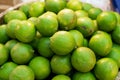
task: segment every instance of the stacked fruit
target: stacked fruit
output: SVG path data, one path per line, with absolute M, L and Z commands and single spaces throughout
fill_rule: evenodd
M 3 16 L 4 20 L 4 23 L 0 25 L 0 80 L 98 80 L 114 80 L 117 76 L 119 70 L 120 64 L 120 16 L 118 13 L 111 11 L 102 11 L 101 9 L 93 7 L 93 6 L 87 3 L 83 3 L 78 0 L 71 0 L 67 2 L 66 0 L 45 0 L 45 2 L 36 2 L 25 4 L 20 6 L 18 10 L 12 10 L 8 12 Z

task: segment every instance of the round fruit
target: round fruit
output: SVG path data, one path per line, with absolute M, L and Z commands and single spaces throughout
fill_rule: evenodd
M 116 78 L 118 71 L 118 67 L 116 63 L 113 59 L 109 58 L 102 58 L 98 60 L 94 69 L 94 72 L 96 76 L 99 80 L 114 80 Z
M 117 23 L 117 19 L 114 13 L 110 12 L 103 12 L 99 14 L 97 18 L 98 27 L 99 29 L 104 31 L 109 32 L 115 29 Z
M 112 34 L 112 38 L 115 43 L 120 44 L 120 24 L 117 24 L 115 29 L 113 30 Z
M 44 14 L 38 18 L 36 26 L 37 30 L 39 31 L 41 35 L 46 36 L 52 36 L 58 29 L 58 22 L 56 17 L 52 17 L 49 15 L 44 15 Z
M 67 8 L 74 10 L 74 11 L 82 9 L 82 3 L 81 2 L 77 0 L 78 1 L 70 0 L 71 1 L 67 2 Z
M 69 76 L 65 75 L 57 75 L 53 77 L 52 80 L 71 80 Z
M 38 44 L 37 42 L 38 46 L 37 44 L 38 47 L 37 48 L 40 55 L 46 57 L 51 57 L 53 55 L 53 51 L 50 49 L 50 45 L 48 44 L 50 44 L 50 40 L 49 37 L 42 37 L 41 39 L 40 37 Z
M 35 25 L 36 28 L 37 20 L 39 18 L 35 17 L 31 17 L 27 20 L 30 21 Z
M 77 16 L 76 16 L 74 11 L 70 9 L 64 9 L 60 11 L 57 16 L 58 17 L 58 21 L 60 26 L 60 29 L 67 30 L 74 29 L 76 25 L 77 20 Z
M 14 38 L 15 39 L 16 38 L 15 34 L 15 30 L 18 25 L 20 22 L 20 20 L 14 19 L 10 21 L 9 21 L 6 27 L 6 30 L 7 34 L 10 38 Z
M 10 22 L 9 21 L 14 19 L 25 20 L 27 19 L 26 15 L 24 14 L 25 13 L 19 10 L 13 10 L 8 12 L 7 12 L 5 16 L 4 17 L 5 24 L 6 23 Z
M 94 23 L 90 18 L 86 17 L 80 17 L 82 18 L 78 18 L 77 21 L 76 29 L 81 32 L 84 36 L 85 37 L 86 37 L 90 36 L 94 33 L 95 29 L 94 25 L 95 27 Z
M 96 54 L 100 56 L 104 56 L 108 55 L 112 48 L 112 41 L 110 35 L 107 33 L 102 31 L 97 31 L 91 38 L 90 37 L 89 46 Z
M 1 66 L 0 71 L 0 79 L 5 80 L 9 80 L 9 76 L 13 70 L 17 67 L 17 64 L 16 64 L 12 62 L 7 62 Z
M 65 8 L 66 4 L 66 0 L 45 0 L 45 7 L 46 11 L 51 11 L 57 13 L 61 10 Z
M 51 68 L 53 73 L 60 74 L 67 74 L 69 71 L 70 73 L 70 71 L 72 68 L 70 59 L 70 55 L 61 56 L 57 55 L 54 55 L 51 60 Z
M 88 13 L 86 11 L 82 10 L 79 10 L 75 11 L 75 13 L 77 17 L 77 18 L 84 17 L 88 17 Z
M 54 12 L 48 11 L 46 12 L 42 15 L 50 16 L 56 18 L 57 18 L 57 16 Z
M 31 68 L 25 65 L 20 65 L 18 66 L 11 72 L 9 76 L 9 80 L 34 80 L 35 79 L 34 74 L 34 73 Z
M 9 57 L 9 50 L 2 44 L 0 44 L 0 65 L 4 64 L 8 59 Z
M 6 31 L 7 27 L 6 25 L 0 25 L 0 43 L 5 43 L 9 40 L 9 36 L 7 34 L 7 29 Z
M 91 19 L 95 20 L 97 17 L 102 11 L 100 8 L 91 8 L 88 12 L 88 14 Z
M 116 61 L 116 62 L 118 65 L 119 68 L 120 66 L 120 45 L 115 44 L 114 43 L 110 52 L 106 57 L 111 58 Z
M 90 72 L 83 73 L 79 72 L 77 72 L 73 74 L 72 80 L 96 80 L 95 76 Z
M 19 42 L 16 40 L 10 40 L 5 43 L 5 47 L 6 47 L 10 50 Z
M 31 4 L 32 3 L 26 3 L 28 4 L 24 4 L 19 7 L 19 10 L 25 13 L 26 16 L 29 17 L 29 11 Z
M 42 80 L 48 77 L 51 71 L 50 66 L 49 60 L 43 57 L 39 56 L 38 56 L 34 58 L 30 61 L 29 66 L 33 71 L 35 75 L 35 78 L 38 80 Z
M 88 3 L 83 3 L 82 5 L 82 9 L 87 12 L 92 8 L 94 7 L 90 4 Z
M 54 53 L 58 54 L 59 55 L 65 55 L 70 53 L 75 47 L 75 42 L 74 38 L 69 32 L 65 31 L 59 31 L 55 33 L 50 39 L 50 47 Z M 68 44 L 69 44 L 69 45 L 68 46 Z
M 33 17 L 37 17 L 41 15 L 44 11 L 44 6 L 46 5 L 41 2 L 37 1 L 35 2 L 33 2 L 30 7 L 29 12 L 30 16 Z
M 80 47 L 76 49 L 73 53 L 71 57 L 71 62 L 73 67 L 78 71 L 83 72 L 87 72 L 93 69 L 96 62 L 96 57 L 93 51 L 90 49 L 86 47 Z
M 10 54 L 13 61 L 18 64 L 25 64 L 29 62 L 32 58 L 34 53 L 34 51 L 30 45 L 29 44 L 21 43 L 17 43 L 11 50 Z
M 70 35 L 71 33 L 74 38 L 76 43 L 76 47 L 75 45 L 76 48 L 79 47 L 83 46 L 83 41 L 84 37 L 83 37 L 82 33 L 77 30 L 70 30 L 69 33 L 70 31 Z
M 24 20 L 26 21 L 20 21 L 22 22 L 18 23 L 18 25 L 15 30 L 15 35 L 18 40 L 22 42 L 31 42 L 34 38 L 36 34 L 36 30 L 34 24 L 30 21 Z

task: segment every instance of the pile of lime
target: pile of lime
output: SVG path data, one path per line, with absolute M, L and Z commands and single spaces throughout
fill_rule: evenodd
M 27 3 L 19 7 L 19 9 L 8 11 L 3 17 L 4 22 L 0 26 L 0 80 L 114 80 L 117 76 L 120 66 L 120 17 L 119 13 L 112 11 L 104 11 L 91 5 L 92 4 L 84 3 L 80 2 L 80 0 L 68 0 L 70 1 L 62 0 L 46 0 L 43 2 L 38 1 L 30 3 Z

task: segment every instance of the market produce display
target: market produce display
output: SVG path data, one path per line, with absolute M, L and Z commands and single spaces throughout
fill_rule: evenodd
M 83 3 L 78 0 L 45 0 L 44 2 L 36 1 L 31 3 L 27 3 L 21 6 L 17 9 L 8 11 L 3 17 L 3 22 L 0 26 L 0 80 L 115 80 L 118 74 L 120 66 L 120 17 L 119 13 L 112 11 L 104 11 L 91 5 L 87 3 Z

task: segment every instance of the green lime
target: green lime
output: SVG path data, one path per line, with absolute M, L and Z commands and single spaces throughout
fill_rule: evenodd
M 9 50 L 2 44 L 0 44 L 0 65 L 4 64 L 8 59 L 9 57 Z
M 75 43 L 76 45 L 74 38 L 70 33 L 71 32 L 63 31 L 59 31 L 57 32 L 51 37 L 50 38 L 50 47 L 54 53 L 58 54 L 59 55 L 64 55 L 69 54 L 75 47 Z M 69 44 L 69 45 L 68 46 L 68 44 Z
M 7 62 L 3 64 L 0 69 L 0 78 L 3 80 L 9 80 L 9 76 L 13 70 L 17 67 L 17 64 L 16 64 L 12 62 Z
M 88 13 L 86 11 L 82 10 L 76 10 L 75 13 L 77 17 L 77 18 L 84 17 L 88 17 Z
M 75 0 L 69 0 L 71 1 L 67 2 L 67 8 L 74 10 L 74 11 L 82 9 L 82 4 L 79 0 L 73 1 Z
M 22 43 L 17 43 L 11 50 L 10 54 L 13 61 L 18 64 L 26 64 L 27 63 L 32 59 L 34 52 L 33 48 L 28 44 Z
M 0 25 L 0 43 L 5 43 L 9 40 L 9 36 L 7 34 L 7 26 L 5 25 Z
M 95 75 L 94 77 L 93 73 L 89 72 L 81 73 L 83 72 L 75 72 L 73 75 L 72 80 L 96 80 Z
M 5 47 L 6 47 L 10 50 L 19 42 L 16 40 L 10 40 L 5 43 Z
M 117 19 L 114 13 L 112 12 L 103 12 L 98 15 L 96 21 L 97 19 L 98 27 L 99 29 L 104 31 L 109 32 L 115 29 L 117 23 Z
M 40 37 L 38 44 L 37 42 L 38 46 L 37 48 L 40 55 L 46 57 L 51 57 L 53 54 L 53 52 L 50 48 L 50 38 L 48 37 L 42 37 L 41 39 Z
M 116 76 L 117 78 L 118 71 L 118 67 L 116 63 L 113 59 L 109 58 L 102 58 L 98 60 L 94 69 L 94 72 L 96 76 L 99 80 L 115 80 Z
M 25 43 L 30 42 L 34 39 L 34 38 L 36 34 L 36 30 L 34 25 L 31 21 L 25 20 L 23 21 L 21 21 L 18 25 L 15 30 L 15 35 L 18 40 L 22 42 L 27 42 Z
M 68 55 L 63 56 L 55 55 L 54 55 L 51 60 L 51 68 L 53 73 L 58 74 L 66 74 L 70 72 L 72 68 L 70 58 L 72 56 Z
M 95 30 L 95 26 L 93 20 L 87 17 L 80 17 L 82 18 L 78 18 L 77 21 L 76 29 L 81 32 L 84 36 L 85 37 L 91 36 L 94 32 Z
M 82 5 L 82 9 L 87 12 L 92 8 L 94 7 L 90 4 L 88 3 L 83 3 Z
M 112 34 L 112 38 L 115 43 L 120 44 L 120 24 L 117 24 L 115 29 L 113 30 Z
M 35 78 L 38 80 L 42 80 L 46 78 L 50 75 L 51 69 L 50 68 L 50 64 L 48 59 L 40 56 L 38 56 L 34 58 L 30 61 L 29 66 L 33 71 L 35 75 Z
M 45 10 L 48 11 L 54 12 L 57 13 L 61 10 L 65 8 L 67 2 L 65 1 L 67 0 L 45 0 Z
M 99 8 L 91 8 L 88 12 L 88 14 L 91 19 L 95 20 L 100 13 L 102 13 L 102 10 Z
M 98 31 L 90 38 L 89 45 L 89 46 L 97 55 L 102 56 L 107 56 L 105 55 L 109 54 L 110 50 L 111 52 L 112 46 L 112 40 L 108 33 L 102 31 Z
M 53 77 L 52 80 L 71 80 L 71 78 L 69 76 L 65 75 L 57 75 Z
M 78 48 L 72 53 L 71 60 L 72 65 L 74 68 L 75 69 L 78 71 L 83 72 L 87 72 L 93 69 L 95 65 L 96 61 L 96 57 L 93 51 L 90 49 L 86 47 L 80 47 Z
M 35 79 L 34 74 L 34 73 L 31 68 L 25 65 L 20 65 L 18 66 L 14 69 L 13 70 L 10 74 L 9 76 L 9 80 L 34 80 Z
M 37 1 L 35 2 L 33 2 L 30 7 L 29 12 L 30 16 L 33 17 L 37 17 L 44 13 L 44 9 L 45 5 L 43 2 Z
M 58 20 L 60 27 L 60 29 L 67 30 L 74 29 L 76 25 L 77 20 L 77 16 L 76 16 L 74 11 L 70 9 L 64 9 L 62 10 L 57 14 Z
M 37 30 L 39 31 L 42 36 L 52 36 L 58 29 L 58 22 L 56 17 L 52 17 L 49 15 L 50 16 L 46 15 L 43 14 L 43 15 L 38 18 L 36 26 Z
M 19 10 L 13 10 L 8 12 L 7 12 L 4 17 L 4 22 L 7 23 L 11 20 L 15 19 L 22 20 L 26 20 L 27 18 L 25 14 L 23 14 L 25 13 Z
M 76 43 L 76 48 L 79 47 L 83 46 L 83 41 L 84 37 L 83 37 L 82 33 L 77 30 L 70 30 L 69 33 L 70 31 L 70 35 L 71 33 L 74 38 Z
M 15 30 L 18 25 L 20 22 L 20 20 L 14 19 L 10 21 L 9 21 L 6 27 L 6 31 L 8 36 L 11 38 L 15 39 L 16 38 L 15 34 Z

